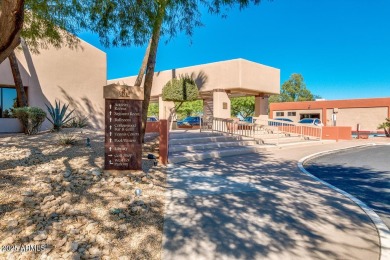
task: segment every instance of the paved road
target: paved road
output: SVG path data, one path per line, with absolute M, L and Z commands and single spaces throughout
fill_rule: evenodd
M 312 174 L 325 181 L 351 194 L 365 203 L 375 211 L 382 219 L 385 224 L 390 228 L 390 145 L 378 145 L 369 147 L 339 152 L 322 156 L 311 160 L 305 163 L 304 167 Z
M 297 166 L 298 159 L 316 152 L 352 146 L 357 144 L 340 142 L 328 145 L 318 145 L 314 147 L 285 148 L 280 150 L 266 151 L 256 154 L 245 155 L 195 162 L 189 162 L 171 167 L 168 172 L 168 184 L 169 188 L 164 225 L 163 252 L 162 259 L 316 259 L 379 259 L 379 240 L 377 232 L 371 221 L 361 209 L 348 199 L 302 173 Z

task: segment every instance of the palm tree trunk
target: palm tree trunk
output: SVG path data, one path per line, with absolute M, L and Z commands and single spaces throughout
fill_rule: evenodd
M 12 51 L 8 58 L 9 58 L 11 68 L 14 80 L 16 90 L 17 94 L 17 102 L 19 107 L 23 107 L 28 106 L 28 103 L 26 93 L 25 93 L 23 84 L 16 56 L 14 51 Z
M 144 99 L 142 105 L 142 124 L 141 139 L 144 143 L 144 137 L 146 128 L 148 105 L 149 107 L 152 86 L 156 60 L 157 52 L 159 41 L 161 29 L 165 14 L 166 2 L 161 0 L 158 5 L 157 13 L 155 23 L 154 22 L 152 37 L 150 43 L 150 49 L 149 56 L 146 69 L 145 81 L 144 86 Z

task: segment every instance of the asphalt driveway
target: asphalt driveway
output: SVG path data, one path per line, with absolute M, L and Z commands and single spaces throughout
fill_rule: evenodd
M 344 196 L 316 181 L 300 171 L 297 166 L 297 160 L 315 152 L 350 146 L 349 142 L 311 147 L 288 148 L 280 150 L 200 161 L 174 165 L 169 168 L 168 175 L 169 190 L 167 195 L 168 199 L 164 224 L 163 259 L 328 259 L 379 259 L 379 235 L 371 220 L 360 207 Z
M 390 145 L 377 145 L 362 148 L 358 148 L 325 155 L 306 161 L 304 165 L 305 169 L 317 177 L 349 193 L 364 202 L 378 214 L 386 225 L 390 228 Z

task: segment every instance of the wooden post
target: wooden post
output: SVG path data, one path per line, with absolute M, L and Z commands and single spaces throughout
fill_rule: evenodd
M 165 120 L 160 120 L 159 129 L 159 160 L 161 164 L 166 165 L 168 162 L 168 141 L 169 137 L 168 126 L 168 121 L 164 119 Z

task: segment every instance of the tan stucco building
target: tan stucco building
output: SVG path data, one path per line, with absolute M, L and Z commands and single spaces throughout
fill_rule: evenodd
M 28 102 L 29 106 L 40 107 L 46 111 L 45 104 L 51 103 L 54 104 L 55 100 L 70 104 L 70 108 L 75 109 L 75 115 L 80 115 L 87 116 L 92 126 L 98 128 L 103 128 L 104 101 L 102 95 L 102 87 L 107 84 L 106 76 L 107 72 L 106 54 L 93 46 L 81 40 L 79 48 L 74 50 L 67 48 L 56 49 L 52 48 L 40 50 L 40 54 L 34 54 L 29 51 L 27 47 L 22 44 L 22 48 L 16 51 L 16 55 L 19 63 L 23 84 L 27 90 Z M 21 132 L 22 128 L 17 118 L 4 118 L 4 111 L 9 108 L 11 99 L 16 98 L 16 91 L 14 91 L 14 82 L 8 59 L 0 64 L 0 103 L 2 114 L 0 117 L 0 132 Z M 51 124 L 46 120 L 41 128 L 45 129 L 49 129 Z
M 79 48 L 75 49 L 64 48 L 58 49 L 52 48 L 41 50 L 39 55 L 31 53 L 27 47 L 22 44 L 22 48 L 16 52 L 23 83 L 27 92 L 29 106 L 35 106 L 46 110 L 45 104 L 54 104 L 55 100 L 70 104 L 69 109 L 75 109 L 75 115 L 86 116 L 93 127 L 101 130 L 104 126 L 104 109 L 103 86 L 114 83 L 134 85 L 135 76 L 110 80 L 106 79 L 107 69 L 106 54 L 93 46 L 81 40 Z M 204 99 L 204 115 L 230 119 L 230 97 L 251 95 L 256 97 L 256 115 L 267 115 L 268 101 L 268 95 L 279 93 L 280 79 L 280 70 L 243 59 L 225 61 L 163 71 L 155 73 L 151 97 L 151 102 L 159 102 L 160 106 L 159 119 L 170 119 L 173 102 L 164 102 L 161 97 L 163 86 L 172 78 L 185 74 L 192 75 L 195 79 L 200 91 L 200 99 Z M 16 94 L 12 73 L 7 59 L 0 66 L 0 132 L 21 132 L 22 128 L 18 120 L 10 117 L 9 109 L 12 108 Z M 44 131 L 52 126 L 46 120 L 42 127 Z
M 235 59 L 233 60 L 223 61 L 163 71 L 156 73 L 153 80 L 153 86 L 151 94 L 151 102 L 159 102 L 159 119 L 169 119 L 173 102 L 166 102 L 161 99 L 162 89 L 167 82 L 173 78 L 182 75 L 191 75 L 195 80 L 199 89 L 200 95 L 200 99 L 203 99 L 204 116 L 212 116 L 222 118 L 230 118 L 230 98 L 241 96 L 255 96 L 255 116 L 264 115 L 268 115 L 268 96 L 271 94 L 278 94 L 280 90 L 280 70 L 278 69 L 242 59 Z M 114 79 L 107 82 L 110 84 L 115 83 L 133 85 L 137 76 Z
M 362 99 L 340 100 L 295 102 L 275 103 L 270 104 L 270 117 L 273 118 L 281 117 L 285 118 L 289 118 L 296 122 L 303 118 L 319 118 L 325 126 L 350 126 L 353 131 L 367 131 L 376 132 L 378 125 L 384 122 L 387 117 L 390 117 L 390 98 L 372 98 L 368 99 Z

